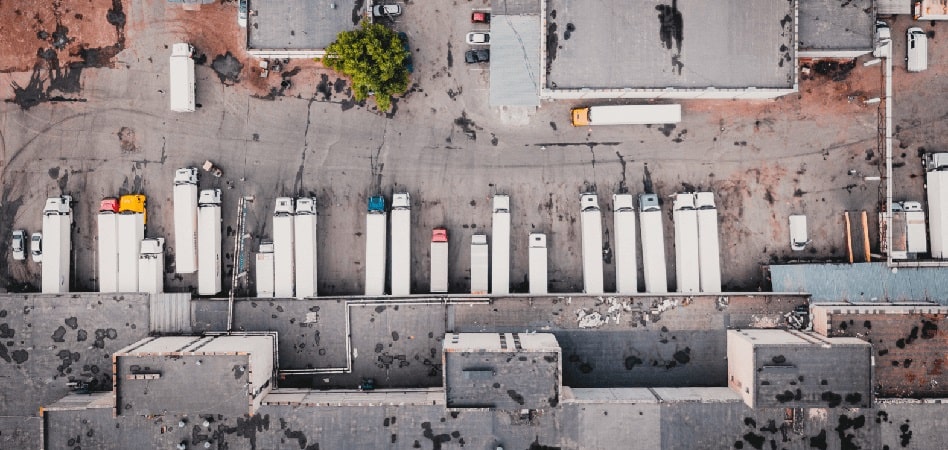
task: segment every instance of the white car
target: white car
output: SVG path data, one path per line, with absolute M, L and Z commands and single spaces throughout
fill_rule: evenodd
M 25 260 L 25 255 L 27 236 L 25 230 L 14 230 L 12 234 L 12 240 L 11 245 L 12 255 L 14 260 Z
M 469 32 L 466 36 L 466 40 L 467 44 L 472 45 L 490 45 L 490 32 Z
M 30 247 L 31 256 L 33 261 L 38 263 L 42 262 L 42 233 L 38 232 L 32 234 L 31 238 Z
M 383 5 L 375 5 L 373 8 L 373 17 L 389 17 L 401 15 L 402 11 L 401 6 L 396 4 L 387 4 Z

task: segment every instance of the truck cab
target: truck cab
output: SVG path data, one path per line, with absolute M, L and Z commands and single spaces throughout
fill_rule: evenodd
M 126 214 L 132 214 L 139 213 L 143 214 L 143 222 L 147 224 L 147 218 L 146 207 L 147 199 L 145 195 L 139 194 L 122 195 L 119 200 L 119 213 Z
M 296 207 L 295 211 L 297 215 L 316 215 L 316 203 L 314 198 L 310 197 L 301 197 L 296 200 Z
M 695 200 L 695 208 L 699 210 L 712 209 L 716 209 L 713 193 L 711 192 L 699 192 L 694 194 Z
M 927 171 L 944 171 L 948 170 L 948 153 L 932 153 L 926 155 L 924 161 Z
M 199 207 L 206 205 L 220 205 L 221 201 L 221 189 L 207 189 L 201 191 L 199 195 L 198 203 Z
M 643 193 L 639 195 L 639 207 L 641 212 L 651 211 L 656 210 L 660 210 L 660 204 L 657 194 L 651 194 Z
M 43 211 L 44 215 L 51 215 L 49 214 L 58 215 L 69 214 L 71 211 L 71 207 L 72 197 L 68 195 L 63 195 L 58 197 L 52 197 L 48 198 Z
M 190 167 L 186 168 L 180 168 L 176 170 L 174 178 L 174 185 L 194 184 L 195 186 L 198 182 L 198 169 L 195 167 Z
M 581 206 L 581 211 L 595 211 L 599 210 L 598 199 L 597 195 L 594 193 L 583 193 L 580 200 Z
M 509 196 L 505 195 L 495 195 L 493 198 L 493 213 L 509 213 L 510 207 Z
M 107 197 L 100 200 L 99 213 L 104 213 L 108 214 L 110 213 L 114 214 L 119 212 L 119 199 L 115 197 Z
M 408 193 L 393 193 L 392 208 L 393 210 L 410 209 L 410 197 Z
M 385 212 L 385 202 L 384 197 L 378 195 L 369 197 L 368 202 L 368 212 L 371 214 L 380 214 Z
M 293 198 L 287 197 L 280 197 L 276 199 L 274 211 L 274 215 L 278 216 L 285 215 L 290 215 L 294 214 L 295 210 L 295 203 Z
M 680 193 L 676 195 L 673 210 L 695 210 L 695 197 L 693 193 Z
M 448 242 L 447 231 L 445 228 L 434 228 L 432 231 L 432 242 Z

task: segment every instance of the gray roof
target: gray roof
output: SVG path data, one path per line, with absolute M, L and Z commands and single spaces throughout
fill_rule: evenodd
M 841 2 L 834 0 L 799 0 L 799 47 L 801 51 L 814 50 L 856 50 L 871 51 L 873 46 L 875 13 L 873 9 L 873 0 L 852 0 Z M 910 2 L 901 2 L 907 5 Z
M 772 290 L 776 292 L 805 292 L 811 294 L 813 302 L 855 301 L 862 302 L 906 301 L 931 301 L 944 305 L 948 304 L 948 267 L 916 268 L 904 267 L 893 270 L 887 267 L 885 263 L 873 263 L 843 264 L 809 264 L 771 265 L 769 269 L 771 274 Z
M 549 0 L 546 9 L 546 88 L 635 89 L 694 88 L 793 88 L 795 68 L 794 57 L 795 2 L 726 0 L 711 2 L 695 0 L 680 0 L 674 3 L 678 10 L 673 10 L 670 2 L 641 0 L 590 5 L 563 0 Z
M 361 0 L 342 1 L 336 0 L 291 0 L 279 1 L 249 0 L 248 9 L 257 13 L 248 16 L 247 37 L 248 49 L 322 50 L 334 41 L 339 32 L 355 29 L 360 18 L 365 2 Z
M 490 106 L 514 106 L 535 107 L 539 105 L 540 74 L 540 18 L 536 15 L 517 16 L 505 15 L 494 15 L 491 20 L 490 71 Z
M 540 8 L 541 0 L 491 0 L 491 11 L 495 16 L 506 15 L 536 15 L 540 13 Z

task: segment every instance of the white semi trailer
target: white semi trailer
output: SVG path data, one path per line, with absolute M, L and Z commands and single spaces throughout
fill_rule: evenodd
M 548 267 L 547 242 L 546 235 L 542 233 L 531 233 L 529 237 L 529 292 L 532 294 L 544 294 L 548 293 Z
M 144 214 L 133 212 L 123 212 L 118 215 L 118 292 L 138 292 L 139 270 L 139 262 L 141 247 L 141 243 L 144 238 Z
M 697 212 L 699 269 L 701 292 L 721 292 L 720 249 L 718 227 L 718 215 L 712 192 L 697 192 L 695 196 L 695 205 Z
M 631 194 L 614 194 L 613 199 L 616 281 L 616 291 L 621 294 L 627 294 L 636 293 L 638 289 L 637 275 L 638 271 L 637 265 L 636 242 L 634 199 Z
M 106 293 L 113 293 L 118 292 L 118 219 L 118 215 L 113 208 L 104 209 L 100 208 L 97 218 L 98 240 L 97 244 L 98 278 L 99 292 Z M 117 199 L 110 198 L 111 204 L 117 205 Z
M 495 195 L 493 199 L 492 234 L 491 283 L 491 294 L 509 294 L 510 260 L 510 231 L 511 227 L 510 214 L 510 200 L 508 195 Z
M 291 298 L 295 296 L 295 202 L 291 197 L 280 197 L 276 199 L 273 220 L 273 248 L 274 270 L 274 295 L 278 298 Z
M 936 153 L 926 156 L 927 182 L 926 187 L 929 212 L 929 231 L 931 243 L 930 248 L 932 257 L 938 259 L 948 258 L 948 153 Z
M 603 279 L 602 236 L 602 228 L 601 213 L 598 202 L 598 196 L 593 193 L 583 193 L 580 199 L 582 238 L 583 272 L 584 292 L 588 294 L 604 294 Z
M 377 296 L 384 295 L 387 255 L 387 215 L 384 197 L 380 196 L 373 196 L 369 198 L 366 219 L 366 247 L 365 270 L 365 296 Z
M 405 296 L 410 295 L 411 277 L 411 242 L 410 238 L 411 218 L 411 208 L 410 197 L 408 193 L 394 193 L 392 201 L 391 228 L 391 295 L 396 296 Z
M 483 234 L 473 234 L 471 241 L 471 272 L 470 276 L 471 286 L 471 294 L 478 295 L 487 294 L 489 289 L 489 256 L 487 235 Z
M 432 232 L 432 237 L 430 247 L 430 293 L 447 293 L 449 288 L 448 273 L 448 239 L 447 230 L 443 228 L 435 228 Z
M 170 103 L 170 110 L 176 112 L 193 112 L 196 106 L 195 97 L 195 80 L 194 61 L 192 57 L 194 49 L 189 43 L 177 43 L 172 45 L 172 52 L 170 58 L 170 85 L 169 89 Z
M 141 245 L 141 251 L 139 259 L 139 292 L 154 294 L 158 294 L 163 293 L 164 267 L 164 247 L 165 239 L 160 238 L 153 238 L 143 239 Z
M 175 272 L 184 274 L 193 273 L 197 270 L 197 211 L 198 189 L 198 169 L 194 167 L 176 169 L 173 190 L 175 258 Z
M 256 255 L 255 261 L 256 279 L 256 296 L 260 298 L 274 298 L 274 266 L 273 243 L 265 241 L 259 245 L 259 251 Z
M 200 192 L 198 204 L 198 295 L 215 295 L 221 291 L 221 274 L 222 270 L 221 261 L 221 189 L 209 189 Z
M 42 293 L 69 293 L 70 285 L 71 225 L 72 223 L 71 196 L 67 195 L 48 198 L 44 207 L 42 224 L 43 236 L 42 289 Z
M 658 197 L 654 194 L 639 194 L 639 219 L 643 260 L 643 268 L 645 288 L 647 293 L 668 293 L 664 240 L 664 232 L 662 222 L 661 209 Z
M 305 197 L 296 199 L 296 210 L 294 227 L 295 237 L 296 296 L 299 298 L 316 297 L 318 284 L 317 277 L 317 221 L 316 204 L 314 198 Z
M 677 291 L 683 293 L 700 292 L 700 269 L 698 253 L 698 233 L 697 214 L 694 203 L 695 197 L 693 193 L 681 193 L 676 195 L 674 203 L 673 216 L 675 230 L 676 276 L 678 287 Z

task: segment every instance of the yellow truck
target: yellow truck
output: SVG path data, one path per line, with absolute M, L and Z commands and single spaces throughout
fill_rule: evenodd
M 128 213 L 139 213 L 143 214 L 143 222 L 147 224 L 147 218 L 146 207 L 147 199 L 145 195 L 139 194 L 130 194 L 126 195 L 122 195 L 119 200 L 119 214 Z
M 681 107 L 677 104 L 651 104 L 647 105 L 617 105 L 580 107 L 571 109 L 571 121 L 573 126 L 606 125 L 624 125 L 673 124 L 681 122 Z

